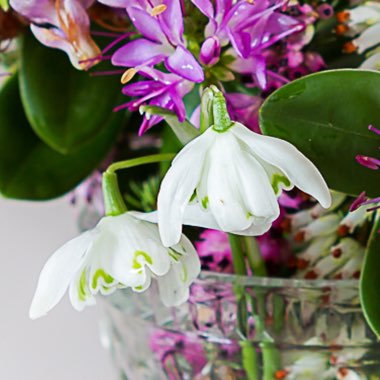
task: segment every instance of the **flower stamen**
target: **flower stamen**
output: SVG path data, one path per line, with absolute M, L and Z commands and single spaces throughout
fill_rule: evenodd
M 161 4 L 156 6 L 151 10 L 151 16 L 154 17 L 155 17 L 161 14 L 166 11 L 167 7 L 165 4 Z
M 121 83 L 124 84 L 125 84 L 131 81 L 136 74 L 137 72 L 138 71 L 134 68 L 128 68 L 123 74 L 121 78 Z

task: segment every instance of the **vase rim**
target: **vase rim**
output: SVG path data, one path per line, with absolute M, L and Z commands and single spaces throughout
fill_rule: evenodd
M 271 277 L 264 277 L 230 274 L 205 271 L 202 271 L 199 277 L 198 281 L 205 282 L 213 282 L 232 283 L 236 285 L 246 286 L 265 287 L 282 288 L 286 287 L 293 288 L 308 288 L 312 289 L 321 288 L 359 288 L 359 280 L 355 279 L 338 280 L 330 279 L 313 279 L 315 280 Z

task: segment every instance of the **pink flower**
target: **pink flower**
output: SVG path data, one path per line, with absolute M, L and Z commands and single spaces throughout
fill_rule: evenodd
M 78 69 L 85 69 L 89 68 L 89 60 L 100 55 L 100 50 L 91 37 L 89 29 L 90 25 L 90 21 L 86 10 L 94 3 L 94 0 L 10 0 L 10 5 L 18 12 L 30 20 L 32 24 L 31 29 L 36 38 L 42 43 L 47 46 L 65 51 L 68 55 L 74 67 Z M 96 59 L 92 62 L 96 63 Z
M 198 340 L 198 338 L 191 336 L 182 334 L 178 334 L 163 330 L 156 329 L 150 337 L 150 347 L 160 362 L 166 374 L 170 380 L 174 380 L 178 379 L 178 373 L 182 373 L 176 368 L 177 364 L 177 360 L 178 356 L 183 357 L 189 364 L 193 372 L 193 376 L 201 372 L 201 371 L 207 362 L 205 353 L 202 345 Z
M 231 248 L 230 247 L 227 234 L 223 232 L 215 230 L 205 230 L 200 236 L 201 240 L 195 243 L 197 251 L 200 257 L 202 268 L 205 270 L 209 270 L 214 272 L 233 273 L 232 258 Z

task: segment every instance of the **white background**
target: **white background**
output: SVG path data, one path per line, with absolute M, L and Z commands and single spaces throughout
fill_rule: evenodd
M 47 258 L 64 242 L 77 234 L 75 210 L 69 205 L 66 198 L 50 202 L 38 203 L 15 201 L 0 199 L 0 380 L 116 380 L 108 353 L 101 347 L 98 332 L 98 325 L 102 309 L 98 307 L 87 308 L 84 312 L 79 313 L 72 309 L 67 297 L 45 317 L 35 321 L 28 320 L 28 311 L 40 271 Z

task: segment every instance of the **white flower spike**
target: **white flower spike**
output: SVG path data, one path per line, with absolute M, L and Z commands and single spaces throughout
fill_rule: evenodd
M 195 249 L 188 239 L 182 234 L 179 243 L 169 248 L 162 246 L 157 225 L 139 219 L 139 213 L 127 212 L 120 213 L 114 212 L 112 216 L 106 216 L 101 219 L 95 228 L 82 234 L 65 244 L 55 252 L 47 262 L 42 270 L 29 314 L 32 319 L 46 315 L 60 300 L 68 288 L 71 302 L 74 308 L 80 311 L 87 305 L 93 305 L 95 301 L 95 295 L 99 293 L 107 295 L 119 288 L 129 287 L 138 293 L 146 290 L 150 285 L 152 278 L 157 280 L 162 301 L 167 306 L 176 306 L 186 301 L 189 295 L 189 286 L 198 275 L 200 271 L 200 262 Z M 118 203 L 112 200 L 113 207 Z
M 327 209 L 331 203 L 331 196 L 326 184 L 320 173 L 310 160 L 289 143 L 280 139 L 256 134 L 241 124 L 230 120 L 227 111 L 225 101 L 221 92 L 215 91 L 213 102 L 213 125 L 183 148 L 175 158 L 161 185 L 158 197 L 158 221 L 161 238 L 165 246 L 170 246 L 179 242 L 183 224 L 211 228 L 242 235 L 261 235 L 269 229 L 272 223 L 279 215 L 279 207 L 277 199 L 283 189 L 289 190 L 295 186 L 317 199 Z M 153 220 L 157 217 L 152 215 L 146 219 Z

